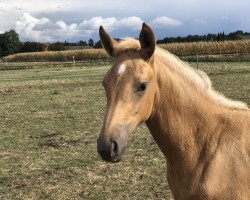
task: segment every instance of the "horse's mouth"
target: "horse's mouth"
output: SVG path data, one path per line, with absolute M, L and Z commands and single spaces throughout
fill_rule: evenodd
M 120 155 L 112 156 L 106 153 L 107 152 L 99 151 L 98 149 L 98 152 L 100 156 L 102 159 L 103 160 L 109 162 L 115 163 L 121 161 L 121 156 Z

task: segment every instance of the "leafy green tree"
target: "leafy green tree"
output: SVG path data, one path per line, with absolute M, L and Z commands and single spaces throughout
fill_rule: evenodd
M 102 48 L 102 44 L 100 40 L 96 42 L 94 46 L 94 48 Z
M 50 43 L 48 50 L 51 51 L 60 51 L 65 50 L 65 48 L 64 43 L 60 42 L 56 42 L 51 44 Z
M 214 34 L 209 33 L 208 35 L 207 33 L 207 39 L 205 40 L 210 41 L 215 41 L 217 36 Z
M 80 40 L 79 43 L 80 46 L 86 47 L 88 45 L 86 41 Z
M 88 41 L 88 45 L 91 47 L 94 47 L 94 40 L 90 38 Z
M 22 53 L 23 52 L 39 52 L 43 51 L 43 48 L 44 44 L 39 42 L 27 42 L 29 41 L 23 43 Z
M 11 30 L 2 34 L 0 34 L 0 51 L 1 55 L 0 56 L 8 56 L 6 55 L 17 53 L 21 51 L 22 45 L 22 44 L 19 39 L 19 35 L 13 30 Z

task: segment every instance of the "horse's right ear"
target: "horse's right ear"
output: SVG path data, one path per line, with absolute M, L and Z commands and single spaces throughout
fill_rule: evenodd
M 114 57 L 114 47 L 118 42 L 114 39 L 108 35 L 108 34 L 104 29 L 102 26 L 100 26 L 99 31 L 100 40 L 101 40 L 104 50 L 105 49 L 109 56 Z

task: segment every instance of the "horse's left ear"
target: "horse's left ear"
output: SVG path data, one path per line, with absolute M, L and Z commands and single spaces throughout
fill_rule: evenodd
M 155 50 L 156 43 L 155 41 L 155 37 L 153 32 L 151 28 L 145 23 L 143 23 L 141 32 L 140 33 L 139 39 L 141 46 L 141 51 L 144 57 L 148 60 L 153 54 Z

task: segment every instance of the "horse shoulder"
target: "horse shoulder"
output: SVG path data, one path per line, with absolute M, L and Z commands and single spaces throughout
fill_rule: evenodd
M 219 142 L 218 140 L 218 146 L 211 160 L 207 163 L 205 176 L 203 185 L 205 193 L 208 194 L 209 198 L 216 199 L 250 199 L 250 131 L 250 112 L 235 111 L 231 113 L 230 117 L 224 118 L 221 127 L 221 137 Z

